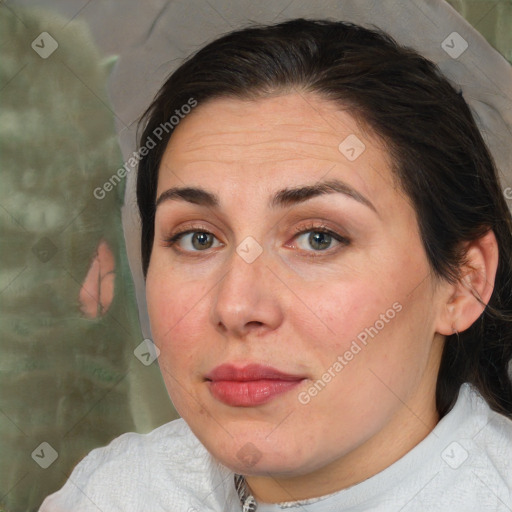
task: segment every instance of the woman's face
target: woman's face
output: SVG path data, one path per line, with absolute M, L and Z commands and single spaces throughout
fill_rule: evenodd
M 296 93 L 253 101 L 218 99 L 200 105 L 178 126 L 166 150 L 159 173 L 154 243 L 147 279 L 147 298 L 152 334 L 160 351 L 159 362 L 169 394 L 176 408 L 208 450 L 226 466 L 251 477 L 255 487 L 270 477 L 285 482 L 329 468 L 339 482 L 374 473 L 390 464 L 427 435 L 438 419 L 435 410 L 435 383 L 444 338 L 437 333 L 440 313 L 446 302 L 446 288 L 432 277 L 420 237 L 413 207 L 393 180 L 389 155 L 382 142 L 362 130 L 351 115 L 316 95 Z M 335 490 L 319 481 L 319 493 Z

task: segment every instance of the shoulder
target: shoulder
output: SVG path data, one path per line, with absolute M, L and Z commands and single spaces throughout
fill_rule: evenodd
M 213 459 L 195 436 L 183 419 L 178 419 L 157 428 L 148 434 L 126 433 L 111 441 L 109 445 L 92 450 L 75 468 L 62 489 L 44 500 L 39 512 L 87 512 L 100 509 L 123 512 L 149 510 L 156 512 L 165 510 L 165 503 L 185 504 L 190 502 L 192 495 L 213 492 L 212 482 L 220 477 L 226 478 L 227 469 L 222 468 Z M 221 487 L 210 497 L 213 501 L 218 493 L 222 493 Z
M 478 497 L 477 503 L 487 503 L 494 506 L 493 510 L 512 510 L 512 420 L 504 415 L 493 411 L 477 390 L 466 384 L 461 391 L 465 403 L 464 408 L 466 419 L 463 427 L 458 433 L 452 444 L 445 450 L 444 458 L 448 465 L 446 469 L 453 478 L 454 486 L 463 488 L 467 494 L 473 494 Z M 480 510 L 491 510 L 485 507 Z
M 434 430 L 418 445 L 402 459 L 393 465 L 395 469 L 384 482 L 390 490 L 384 493 L 390 505 L 398 495 L 404 509 L 428 512 L 450 511 L 479 512 L 510 512 L 512 508 L 512 421 L 503 415 L 494 412 L 476 389 L 467 383 L 460 388 L 459 396 L 452 410 L 442 418 Z M 393 489 L 392 479 L 400 483 Z M 393 510 L 389 507 L 382 510 Z
M 486 461 L 485 466 L 488 472 L 494 473 L 496 482 L 500 482 L 509 489 L 509 494 L 510 504 L 512 504 L 512 419 L 494 411 L 484 402 L 482 398 L 476 398 L 476 409 L 481 411 L 480 417 L 482 418 L 480 427 L 474 434 L 471 439 L 471 445 L 476 453 L 480 454 L 481 459 Z
M 198 450 L 206 452 L 183 419 L 178 419 L 163 425 L 146 434 L 132 433 L 125 433 L 114 439 L 106 446 L 92 450 L 76 467 L 72 475 L 81 480 L 85 479 L 108 483 L 114 479 L 117 483 L 121 480 L 128 482 L 136 479 L 141 483 L 148 480 L 159 468 L 158 460 L 154 459 L 154 455 L 165 454 L 165 460 L 174 463 L 177 454 L 180 458 Z
M 496 466 L 501 467 L 504 463 L 510 469 L 512 462 L 512 419 L 502 414 L 493 411 L 479 392 L 473 387 L 466 383 L 461 390 L 462 399 L 464 402 L 465 425 L 462 431 L 471 441 L 471 446 L 483 457 L 496 462 Z M 508 477 L 512 485 L 512 472 L 508 472 Z

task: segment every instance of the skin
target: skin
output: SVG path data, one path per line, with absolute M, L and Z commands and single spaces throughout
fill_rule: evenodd
M 485 301 L 490 297 L 498 254 L 493 233 L 469 247 L 471 270 L 464 285 L 444 283 L 432 275 L 420 237 L 414 209 L 393 180 L 388 152 L 382 141 L 355 121 L 348 111 L 313 94 L 295 92 L 258 100 L 218 99 L 200 105 L 177 127 L 163 157 L 159 173 L 157 197 L 171 187 L 195 186 L 218 195 L 220 207 L 209 207 L 182 200 L 163 200 L 156 209 L 154 246 L 147 276 L 147 303 L 154 341 L 161 351 L 159 361 L 166 386 L 175 407 L 207 449 L 226 466 L 244 475 L 257 500 L 272 503 L 320 496 L 351 486 L 385 469 L 426 437 L 439 420 L 435 405 L 435 385 L 445 335 L 466 329 L 483 310 L 468 290 L 472 285 Z M 260 363 L 306 378 L 299 386 L 260 406 L 231 407 L 213 398 L 204 375 L 226 361 L 237 365 Z M 373 203 L 375 210 L 342 193 L 324 194 L 296 204 L 271 209 L 267 203 L 278 189 L 311 185 L 326 179 L 340 179 Z M 305 405 L 299 399 L 351 346 L 353 341 L 398 302 L 402 309 Z M 211 232 L 213 245 L 205 250 L 193 245 L 189 234 L 170 247 L 165 238 L 183 229 Z M 307 239 L 321 225 L 349 240 L 348 244 L 331 239 L 328 249 L 321 251 Z M 366 145 L 362 154 L 352 162 L 337 147 L 352 133 Z M 264 252 L 249 264 L 235 250 L 250 235 Z
M 97 318 L 106 314 L 109 309 L 114 297 L 115 271 L 115 257 L 106 240 L 101 240 L 92 259 L 91 264 L 85 277 L 79 293 L 79 299 L 80 309 L 86 318 Z

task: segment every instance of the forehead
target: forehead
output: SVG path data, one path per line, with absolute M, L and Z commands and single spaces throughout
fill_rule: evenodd
M 270 194 L 273 189 L 289 186 L 311 184 L 324 179 L 341 179 L 365 195 L 370 196 L 387 208 L 396 204 L 396 193 L 391 172 L 391 159 L 383 142 L 355 119 L 346 108 L 310 93 L 293 93 L 284 95 L 254 100 L 227 98 L 214 99 L 197 106 L 192 113 L 183 119 L 175 130 L 162 159 L 159 176 L 157 196 L 170 187 L 187 185 L 207 187 L 220 196 L 227 191 L 243 196 L 258 190 Z
M 295 158 L 299 159 L 303 156 L 337 161 L 340 155 L 339 144 L 350 134 L 358 135 L 361 139 L 369 136 L 349 113 L 340 106 L 310 93 L 295 93 L 252 100 L 243 100 L 232 98 L 223 98 L 211 100 L 197 107 L 192 114 L 186 117 L 177 128 L 170 141 L 169 148 L 175 150 L 169 156 L 176 160 L 186 162 L 194 160 L 198 155 L 205 156 L 209 154 L 214 159 L 226 161 L 234 160 L 261 161 L 270 157 Z

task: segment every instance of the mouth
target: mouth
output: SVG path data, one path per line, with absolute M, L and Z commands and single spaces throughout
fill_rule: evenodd
M 205 376 L 209 389 L 214 398 L 227 405 L 238 407 L 250 407 L 264 404 L 291 390 L 300 384 L 306 377 L 302 375 L 295 375 L 286 373 L 269 366 L 255 364 L 239 367 L 229 364 L 224 364 L 217 367 Z

